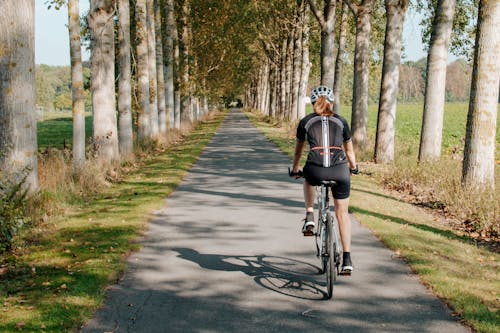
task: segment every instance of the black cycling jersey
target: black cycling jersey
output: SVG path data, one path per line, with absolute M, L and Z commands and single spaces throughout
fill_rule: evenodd
M 338 164 L 347 163 L 346 155 L 343 150 L 343 143 L 351 140 L 351 134 L 346 120 L 342 117 L 336 114 L 329 116 L 322 116 L 312 113 L 301 120 L 298 125 L 296 137 L 298 141 L 303 142 L 307 139 L 310 149 L 308 154 L 307 163 L 323 167 L 331 167 Z

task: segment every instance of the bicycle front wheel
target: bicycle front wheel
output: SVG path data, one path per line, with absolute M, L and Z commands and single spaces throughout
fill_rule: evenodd
M 324 270 L 326 277 L 327 299 L 331 299 L 333 294 L 333 286 L 336 279 L 335 269 L 334 262 L 334 257 L 335 253 L 334 249 L 333 232 L 332 233 L 333 225 L 333 219 L 331 215 L 328 215 L 326 226 L 325 235 L 326 250 L 323 255 Z

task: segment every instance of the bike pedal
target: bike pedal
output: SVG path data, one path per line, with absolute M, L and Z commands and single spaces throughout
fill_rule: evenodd
M 303 236 L 305 236 L 310 237 L 308 236 L 313 236 L 316 234 L 311 230 L 305 230 L 307 231 L 303 231 Z
M 340 271 L 338 274 L 342 276 L 351 276 L 352 271 L 351 270 L 347 270 L 345 271 Z

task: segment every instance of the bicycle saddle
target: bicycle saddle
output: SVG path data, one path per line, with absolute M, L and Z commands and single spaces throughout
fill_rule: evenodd
M 325 180 L 320 182 L 321 185 L 326 185 L 324 186 L 331 187 L 337 185 L 337 182 L 333 180 Z

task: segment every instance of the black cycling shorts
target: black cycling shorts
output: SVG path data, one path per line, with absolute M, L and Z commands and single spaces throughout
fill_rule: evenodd
M 348 165 L 348 163 L 344 163 L 336 165 L 335 166 L 326 168 L 311 164 L 306 163 L 303 169 L 304 176 L 308 183 L 314 186 L 320 185 L 320 182 L 324 180 L 334 180 L 338 183 L 332 189 L 332 194 L 335 199 L 347 199 L 350 195 L 350 171 Z

